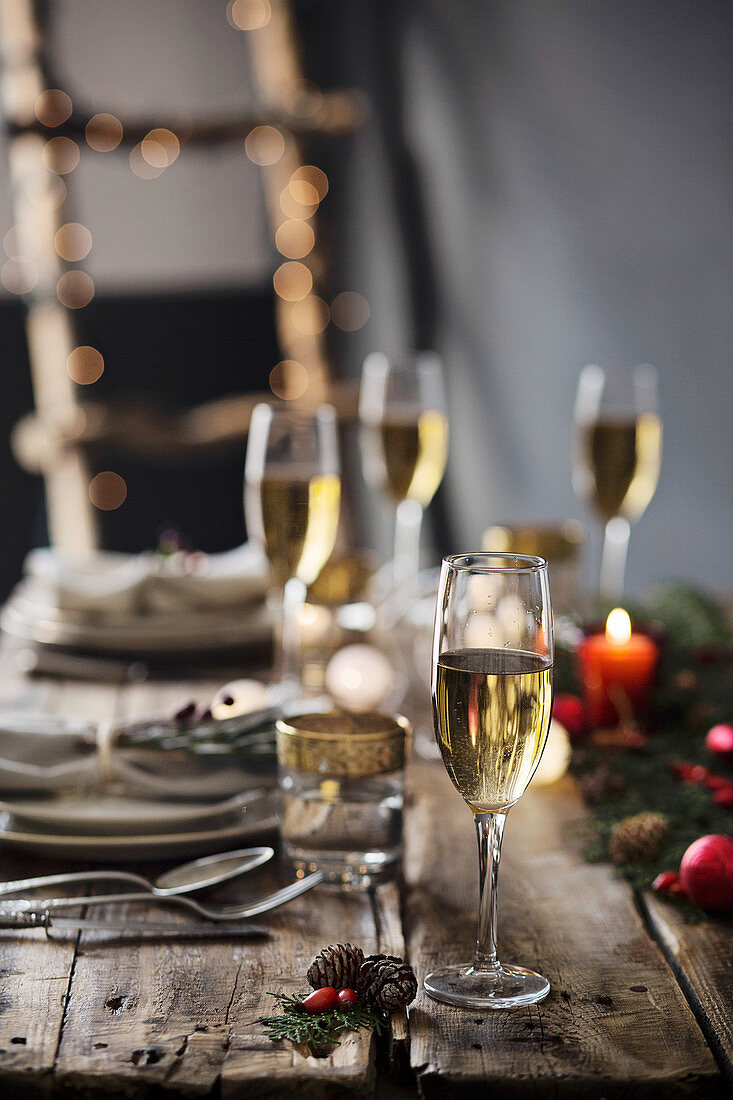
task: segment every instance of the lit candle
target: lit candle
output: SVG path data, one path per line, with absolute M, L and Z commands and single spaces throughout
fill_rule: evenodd
M 658 659 L 658 648 L 652 639 L 644 634 L 632 632 L 631 621 L 626 611 L 616 607 L 608 616 L 605 633 L 590 635 L 581 642 L 578 648 L 578 657 L 584 696 L 590 724 L 595 727 L 606 727 L 616 725 L 620 719 L 643 711 L 655 676 Z

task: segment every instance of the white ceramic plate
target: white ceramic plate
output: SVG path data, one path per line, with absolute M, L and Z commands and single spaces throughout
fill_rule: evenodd
M 0 813 L 8 813 L 22 828 L 43 831 L 51 830 L 81 836 L 98 836 L 103 826 L 105 834 L 125 836 L 180 832 L 189 832 L 193 830 L 223 828 L 237 823 L 261 797 L 267 797 L 269 793 L 257 791 L 207 803 L 190 803 L 172 800 L 132 798 L 105 792 L 94 794 L 74 792 L 47 799 L 25 798 L 0 801 Z
M 218 828 L 154 834 L 102 836 L 45 833 L 34 831 L 8 813 L 0 813 L 0 846 L 8 846 L 31 853 L 68 859 L 81 859 L 92 862 L 120 862 L 162 858 L 200 855 L 222 850 L 276 829 L 279 823 L 274 801 L 263 799 L 253 806 L 253 812 L 244 814 L 233 824 Z

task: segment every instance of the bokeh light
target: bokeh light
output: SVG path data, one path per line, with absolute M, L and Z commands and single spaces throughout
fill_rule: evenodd
M 315 212 L 318 206 L 318 202 L 317 195 L 314 202 L 303 202 L 293 194 L 289 185 L 281 191 L 280 200 L 280 207 L 288 219 L 309 219 Z
M 60 125 L 70 117 L 73 107 L 71 99 L 68 94 L 59 89 L 46 89 L 37 97 L 34 107 L 36 116 L 39 122 L 48 127 L 55 127 Z
M 74 382 L 80 385 L 88 385 L 97 381 L 101 376 L 104 370 L 104 359 L 98 350 L 90 346 L 83 345 L 75 348 L 69 355 L 66 362 L 67 372 Z
M 28 181 L 25 191 L 30 202 L 37 207 L 46 207 L 54 210 L 60 208 L 66 200 L 67 190 L 64 180 L 52 172 L 48 172 L 44 175 L 35 177 Z
M 315 235 L 311 226 L 306 222 L 300 219 L 293 219 L 283 222 L 277 229 L 275 239 L 276 246 L 281 254 L 291 259 L 301 259 L 311 252 L 315 243 Z
M 320 200 L 317 188 L 309 181 L 301 178 L 295 179 L 291 178 L 288 187 L 290 193 L 297 203 L 304 207 L 317 207 Z
M 84 308 L 93 298 L 95 291 L 94 282 L 86 272 L 79 270 L 73 270 L 62 275 L 57 282 L 57 296 L 60 303 L 70 309 L 77 309 Z
M 296 360 L 283 360 L 276 365 L 271 372 L 269 380 L 272 392 L 277 396 L 285 400 L 296 400 L 304 395 L 309 385 L 309 377 L 306 368 Z
M 362 295 L 356 292 L 346 291 L 339 294 L 333 301 L 331 305 L 331 318 L 335 326 L 346 332 L 356 331 L 362 328 L 369 319 L 370 311 L 368 302 Z
M 56 251 L 61 258 L 69 262 L 79 262 L 88 255 L 92 247 L 92 237 L 88 228 L 80 223 L 72 223 L 63 224 L 56 233 L 54 239 L 54 244 Z
M 306 297 L 312 288 L 313 282 L 312 274 L 306 265 L 295 261 L 287 261 L 280 266 L 275 273 L 273 283 L 276 294 L 287 301 L 296 302 Z
M 78 165 L 80 158 L 80 152 L 77 143 L 68 137 L 57 136 L 50 139 L 46 144 L 43 151 L 43 161 L 46 168 L 59 175 L 64 175 L 73 171 Z
M 142 143 L 138 143 L 130 152 L 129 160 L 130 166 L 134 174 L 140 178 L 149 180 L 158 178 L 164 171 L 165 167 L 156 167 L 152 165 L 143 157 L 142 150 Z
M 89 487 L 89 496 L 94 506 L 100 510 L 109 511 L 119 508 L 124 502 L 127 496 L 127 487 L 123 478 L 118 474 L 112 471 L 103 471 L 96 475 L 92 480 Z
M 311 294 L 293 305 L 291 312 L 291 321 L 296 330 L 307 336 L 314 336 L 323 332 L 329 323 L 330 313 L 327 303 L 318 296 Z
M 88 145 L 97 152 L 108 152 L 117 148 L 122 140 L 123 136 L 123 127 L 121 122 L 115 115 L 108 113 L 98 113 L 91 118 L 85 127 L 85 137 Z
M 291 182 L 304 181 L 310 184 L 315 190 L 319 200 L 323 200 L 328 192 L 329 188 L 329 183 L 326 174 L 319 168 L 313 165 L 303 165 L 295 170 L 291 176 Z
M 226 11 L 228 21 L 233 28 L 244 31 L 259 29 L 267 25 L 271 18 L 271 5 L 269 0 L 229 0 Z
M 87 421 L 86 414 L 80 406 L 72 402 L 63 402 L 46 412 L 46 419 L 51 431 L 58 439 L 69 442 L 79 439 L 85 430 Z
M 8 259 L 0 270 L 0 280 L 7 291 L 13 294 L 20 295 L 31 292 L 37 284 L 40 276 L 38 266 L 34 261 L 20 261 L 13 259 Z
M 273 126 L 261 125 L 252 129 L 245 139 L 245 150 L 247 155 L 252 162 L 260 166 L 269 166 L 278 162 L 283 156 L 285 149 L 285 141 L 282 132 Z
M 39 255 L 42 245 L 40 232 L 34 226 L 27 224 L 18 224 L 11 227 L 5 235 L 3 242 L 6 254 L 12 259 L 22 263 L 33 260 Z
M 322 105 L 323 95 L 319 87 L 310 81 L 304 79 L 296 82 L 289 88 L 286 94 L 286 104 L 289 111 L 298 118 L 311 118 L 317 114 Z
M 142 158 L 153 168 L 165 168 L 174 163 L 180 152 L 180 144 L 178 138 L 171 130 L 164 128 L 154 128 L 146 135 L 140 146 Z

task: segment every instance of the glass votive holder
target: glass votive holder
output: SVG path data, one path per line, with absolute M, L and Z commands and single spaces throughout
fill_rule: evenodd
M 397 872 L 402 848 L 404 769 L 412 730 L 406 718 L 373 712 L 356 714 L 343 711 L 305 714 L 276 722 L 279 787 L 282 793 L 281 860 L 301 874 L 320 869 L 326 873 L 327 882 L 343 889 L 359 889 L 393 878 Z

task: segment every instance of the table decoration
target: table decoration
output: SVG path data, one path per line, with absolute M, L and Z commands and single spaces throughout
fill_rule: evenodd
M 265 1025 L 269 1037 L 276 1042 L 286 1040 L 305 1047 L 314 1057 L 326 1057 L 338 1042 L 338 1036 L 342 1031 L 370 1028 L 380 1033 L 386 1030 L 389 1014 L 404 1008 L 413 1001 L 417 993 L 418 984 L 413 968 L 400 957 L 381 953 L 365 956 L 363 950 L 350 943 L 329 945 L 316 956 L 308 968 L 306 977 L 314 992 L 308 995 L 293 996 L 280 993 L 272 993 L 281 1010 L 279 1014 L 262 1017 L 257 1021 Z
M 648 701 L 657 668 L 659 653 L 657 645 L 648 635 L 632 630 L 631 618 L 623 608 L 615 608 L 609 613 L 603 633 L 592 633 L 583 639 L 577 650 L 584 699 L 590 724 L 596 727 L 612 725 L 630 712 L 637 715 L 643 711 Z

